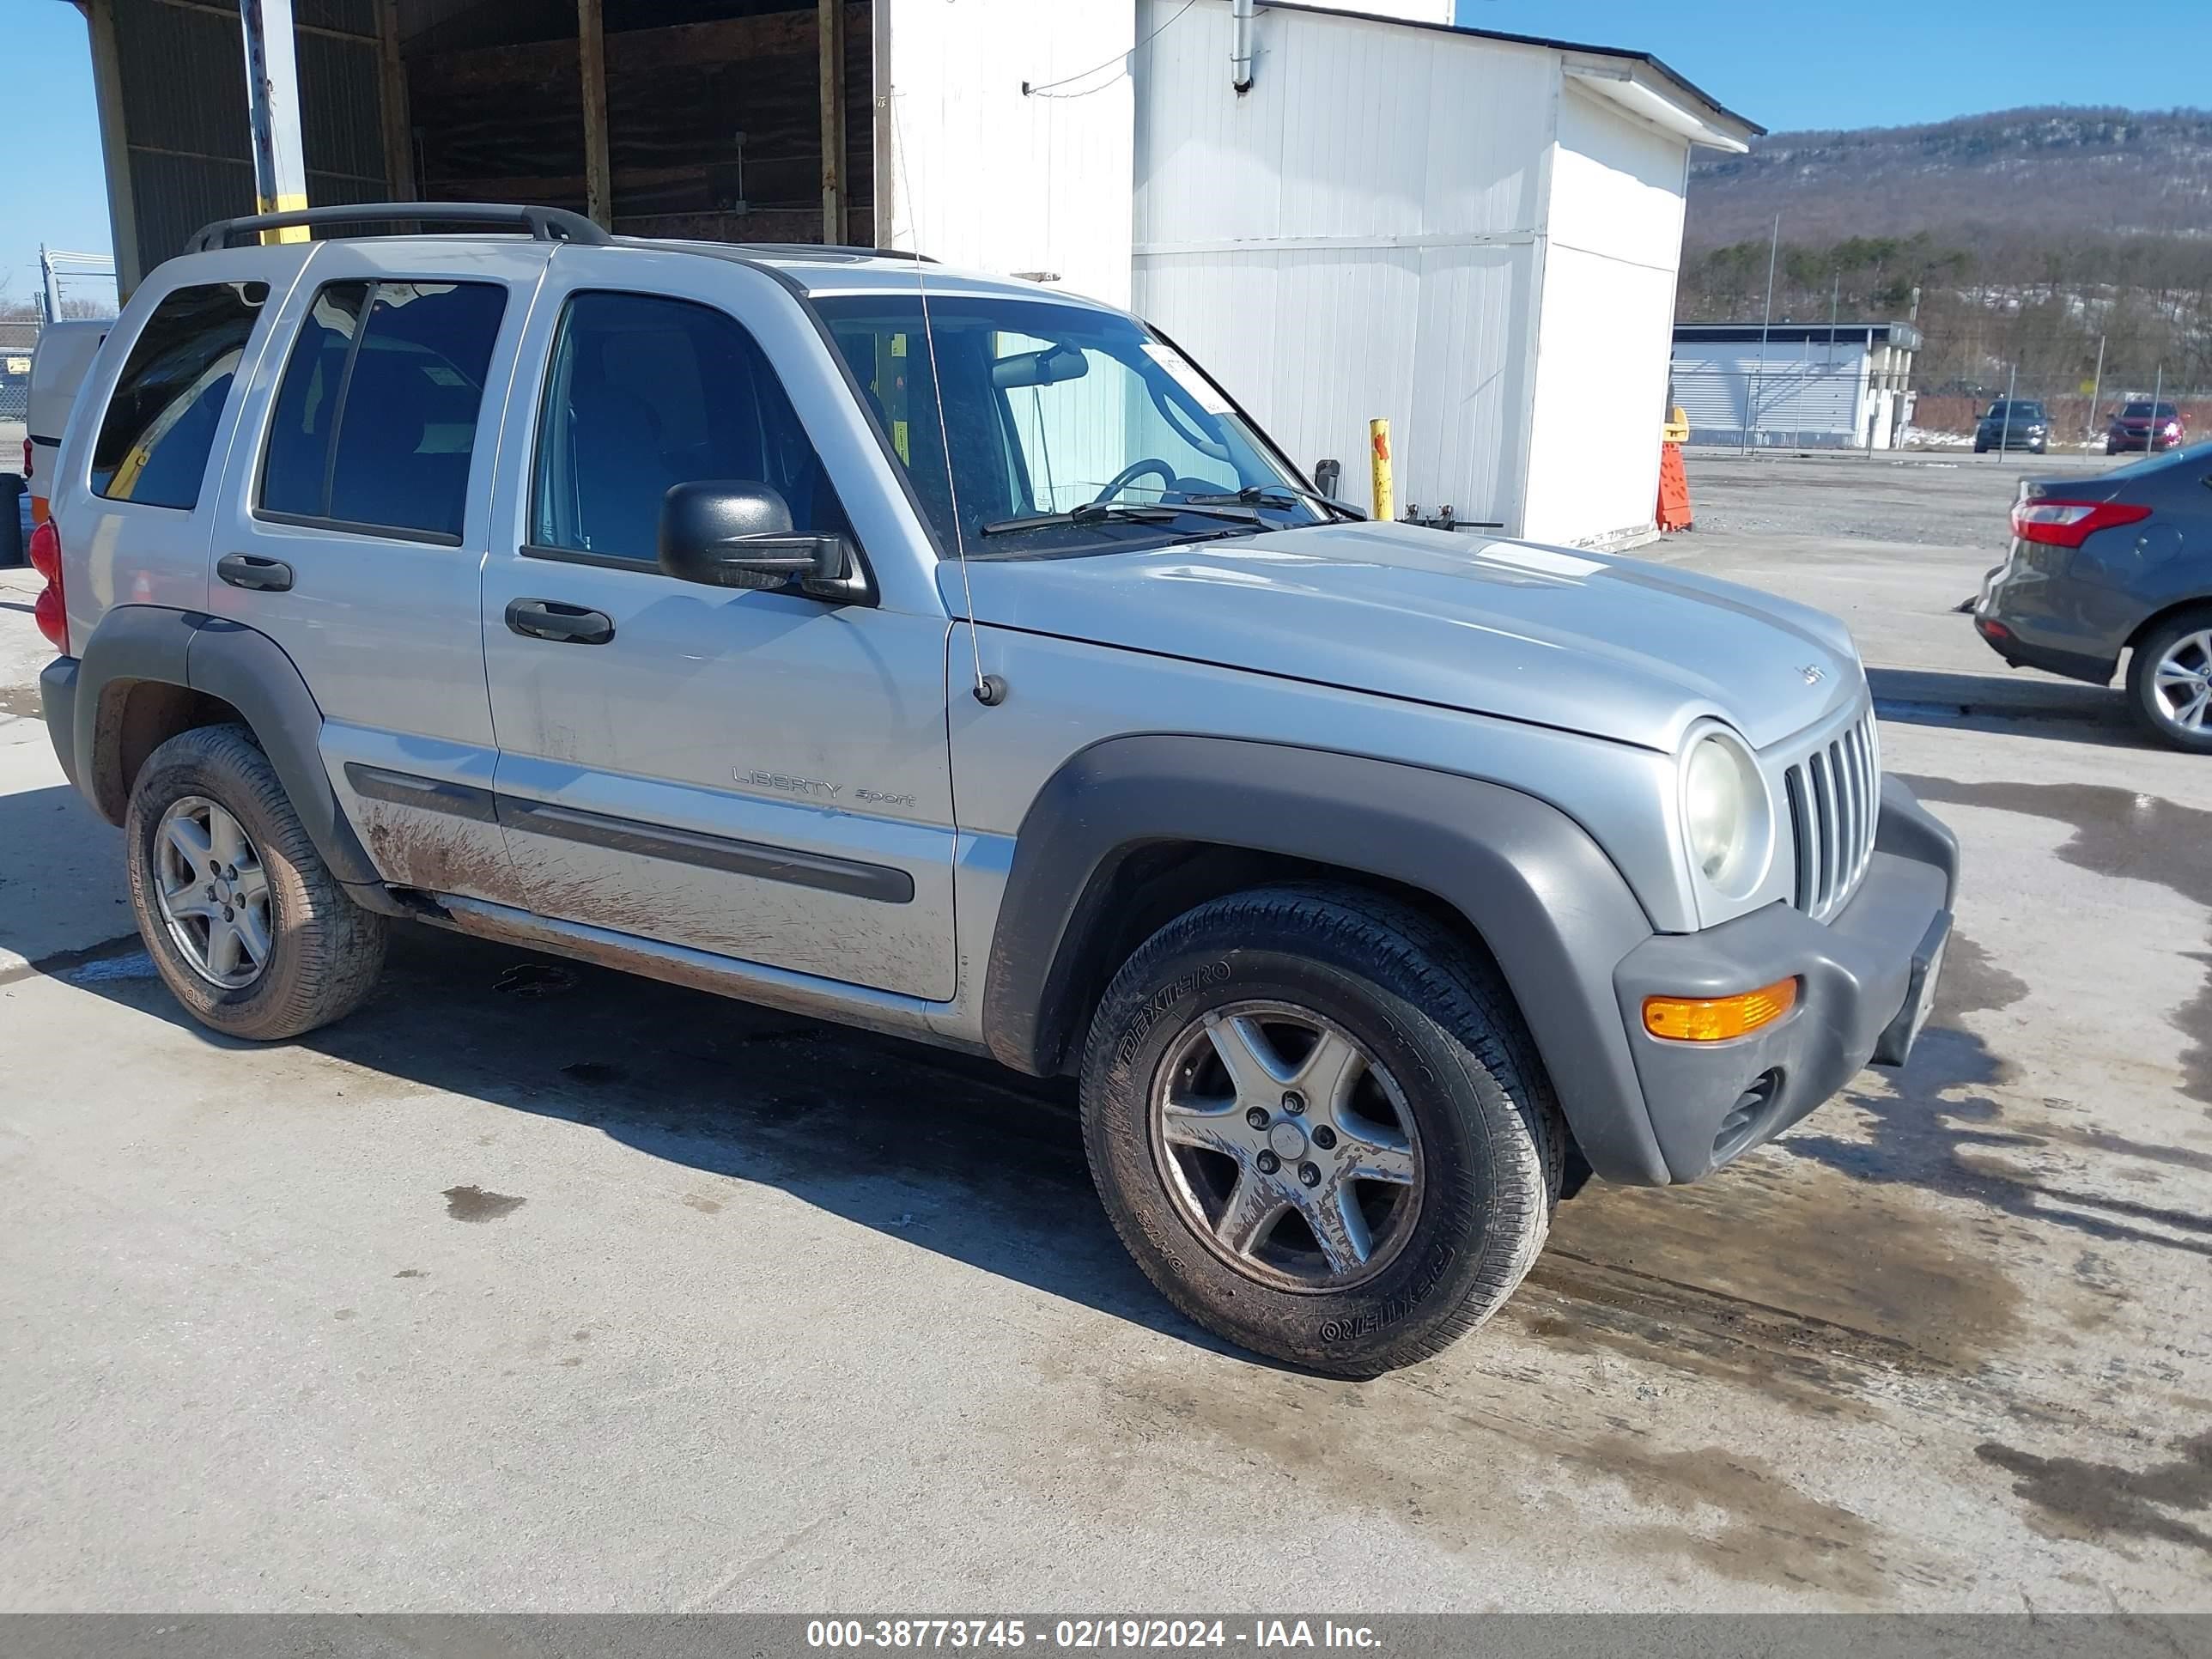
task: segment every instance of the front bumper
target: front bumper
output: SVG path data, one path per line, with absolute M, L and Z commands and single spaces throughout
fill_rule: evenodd
M 1787 1128 L 1826 1100 L 1867 1064 L 1901 1065 L 1930 1006 L 1949 928 L 1958 863 L 1957 840 L 1895 779 L 1884 780 L 1875 850 L 1857 894 L 1825 924 L 1779 903 L 1698 933 L 1653 936 L 1632 951 L 1614 969 L 1614 988 L 1655 1136 L 1673 1180 L 1692 1181 Z M 1793 976 L 1801 983 L 1797 1003 L 1784 1018 L 1749 1036 L 1723 1042 L 1692 1043 L 1654 1038 L 1643 1028 L 1642 1006 L 1647 995 L 1720 998 Z

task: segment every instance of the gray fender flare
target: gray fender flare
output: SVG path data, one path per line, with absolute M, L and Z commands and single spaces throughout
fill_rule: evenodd
M 1423 768 L 1270 743 L 1160 734 L 1108 739 L 1071 757 L 1037 793 L 1021 825 L 989 958 L 983 998 L 984 1036 L 1000 1062 L 1037 1075 L 1057 1072 L 1081 1039 L 1072 989 L 1122 860 L 1151 842 L 1188 842 L 1287 856 L 1355 870 L 1425 891 L 1457 910 L 1488 945 L 1526 1018 L 1562 1109 L 1594 1170 L 1610 1180 L 1662 1185 L 1671 1179 L 1651 1127 L 1613 984 L 1614 966 L 1655 931 L 1622 875 L 1587 832 L 1557 808 L 1512 788 Z
M 274 640 L 241 623 L 164 607 L 127 605 L 110 609 L 85 644 L 77 671 L 75 777 L 97 811 L 119 825 L 126 805 L 115 765 L 125 690 L 144 681 L 179 687 L 222 699 L 240 711 L 270 760 L 319 854 L 359 902 L 380 910 L 394 910 L 374 867 L 340 807 L 319 753 L 323 714 L 295 665 Z

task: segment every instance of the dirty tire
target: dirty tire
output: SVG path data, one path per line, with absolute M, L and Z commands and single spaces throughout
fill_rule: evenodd
M 2125 684 L 2130 710 L 2141 727 L 2170 747 L 2193 753 L 2212 753 L 2212 721 L 2201 731 L 2191 732 L 2166 717 L 2152 678 L 2159 665 L 2176 642 L 2187 636 L 2212 629 L 2212 605 L 2203 605 L 2175 613 L 2142 637 L 2132 649 Z
M 1208 902 L 1173 921 L 1139 946 L 1115 977 L 1092 1019 L 1081 1070 L 1081 1115 L 1089 1162 L 1106 1210 L 1125 1245 L 1164 1296 L 1196 1322 L 1257 1352 L 1322 1373 L 1367 1379 L 1436 1354 L 1497 1311 L 1540 1254 L 1559 1193 L 1566 1135 L 1527 1030 L 1496 970 L 1467 945 L 1417 909 L 1358 890 L 1301 885 L 1255 890 Z M 1158 1073 L 1205 1012 L 1249 1001 L 1279 1001 L 1317 1012 L 1352 1036 L 1396 1079 L 1419 1138 L 1421 1185 L 1411 1228 L 1395 1256 L 1376 1276 L 1345 1288 L 1279 1289 L 1231 1266 L 1208 1244 L 1173 1196 L 1156 1156 L 1149 1115 Z
M 144 763 L 131 794 L 125 826 L 130 896 L 140 933 L 166 985 L 197 1020 L 220 1033 L 246 1040 L 270 1041 L 293 1037 L 342 1018 L 358 1006 L 372 988 L 383 963 L 386 937 L 386 919 L 354 903 L 317 853 L 267 757 L 245 726 L 234 724 L 194 728 L 163 743 Z M 246 832 L 269 876 L 271 948 L 266 965 L 251 985 L 227 990 L 198 975 L 170 936 L 154 885 L 155 836 L 169 805 L 187 796 L 202 797 L 227 811 Z

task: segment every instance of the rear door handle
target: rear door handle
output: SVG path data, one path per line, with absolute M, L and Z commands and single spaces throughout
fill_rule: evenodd
M 249 555 L 234 553 L 220 558 L 216 569 L 223 582 L 244 590 L 277 592 L 289 591 L 294 583 L 292 566 L 281 561 Z
M 610 642 L 615 635 L 615 624 L 605 613 L 554 600 L 534 599 L 516 599 L 507 605 L 504 617 L 508 629 L 522 635 L 561 642 L 595 645 Z

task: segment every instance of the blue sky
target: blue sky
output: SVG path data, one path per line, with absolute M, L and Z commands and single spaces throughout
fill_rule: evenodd
M 2085 10 L 2078 0 L 2009 0 L 2002 9 L 1955 0 L 1858 0 L 1856 6 L 1811 11 L 1777 0 L 1457 0 L 1462 24 L 1650 51 L 1728 106 L 1772 129 L 1906 124 L 1998 108 L 2057 102 L 2161 108 L 2212 101 L 2203 68 L 2212 58 L 2212 7 L 2199 0 Z M 109 240 L 85 30 L 77 9 L 56 0 L 9 0 L 8 90 L 0 113 L 0 296 L 25 297 L 36 288 L 38 244 L 105 252 Z
M 1960 0 L 1860 0 L 1850 6 L 1806 7 L 1789 0 L 1457 0 L 1457 21 L 1468 26 L 1650 52 L 1726 106 L 1771 130 L 1909 125 L 1998 109 L 2045 104 L 2110 105 L 2150 110 L 2212 103 L 2204 67 L 2212 56 L 2212 7 L 2201 0 L 2087 7 L 2078 0 L 2008 0 L 2002 5 Z

